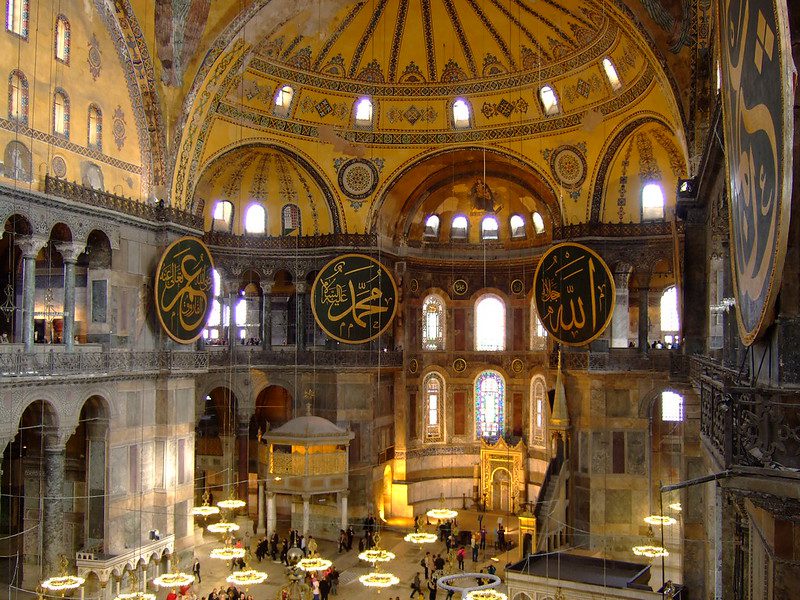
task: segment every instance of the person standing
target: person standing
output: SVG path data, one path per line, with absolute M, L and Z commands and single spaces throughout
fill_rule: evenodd
M 427 552 L 425 558 L 425 566 L 426 580 L 430 578 L 430 577 L 433 572 L 435 566 L 434 563 L 434 558 L 429 551 Z
M 466 554 L 464 546 L 461 546 L 458 551 L 457 554 L 457 561 L 459 570 L 464 570 L 465 554 Z
M 198 583 L 201 583 L 201 574 L 200 572 L 201 568 L 200 564 L 199 559 L 195 556 L 193 560 L 192 568 L 192 572 L 196 579 Z
M 472 561 L 474 562 L 478 562 L 479 544 L 476 538 L 474 541 L 473 539 L 472 550 Z
M 422 592 L 421 587 L 420 573 L 416 572 L 411 584 L 411 590 L 410 599 L 413 599 L 416 594 L 424 598 L 424 596 Z
M 429 580 L 427 585 L 429 592 L 429 600 L 436 600 L 437 589 L 437 585 L 436 580 Z
M 325 576 L 319 583 L 319 588 L 320 592 L 321 600 L 328 600 L 328 596 L 330 592 L 330 585 L 329 576 Z
M 347 551 L 353 550 L 352 549 L 353 542 L 354 536 L 354 530 L 352 526 L 349 526 L 347 532 Z
M 426 552 L 426 555 L 422 559 L 420 562 L 420 566 L 422 566 L 424 570 L 424 578 L 426 581 L 429 577 L 429 575 L 428 560 L 430 556 L 430 552 Z
M 480 548 L 481 550 L 485 550 L 486 546 L 486 541 L 487 533 L 486 529 L 482 525 L 480 532 Z

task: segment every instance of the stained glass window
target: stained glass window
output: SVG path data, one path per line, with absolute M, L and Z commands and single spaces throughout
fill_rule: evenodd
M 428 295 L 423 302 L 422 339 L 423 350 L 444 350 L 444 321 L 445 317 L 444 304 L 441 298 L 435 295 Z
M 301 235 L 301 218 L 299 206 L 292 204 L 286 204 L 282 210 L 282 231 L 283 235 Z
M 443 383 L 441 378 L 437 373 L 432 373 L 427 376 L 424 381 L 425 415 L 425 436 L 427 441 L 436 441 L 441 439 L 442 435 L 442 426 L 443 418 L 442 409 Z
M 501 351 L 505 349 L 505 305 L 496 295 L 485 295 L 478 300 L 475 306 L 475 348 L 479 351 Z
M 505 395 L 505 388 L 503 379 L 499 373 L 492 371 L 484 371 L 477 378 L 475 384 L 475 430 L 477 438 L 497 438 L 502 434 L 504 427 Z
M 546 396 L 545 381 L 543 376 L 538 375 L 533 378 L 531 389 L 531 446 L 545 447 L 545 408 L 546 410 L 545 401 Z

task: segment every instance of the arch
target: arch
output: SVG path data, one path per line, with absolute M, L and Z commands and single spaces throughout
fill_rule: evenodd
M 26 126 L 28 125 L 29 111 L 29 88 L 28 79 L 22 71 L 14 69 L 10 74 L 8 81 L 8 111 L 9 119 L 20 123 Z
M 262 431 L 282 425 L 291 419 L 293 414 L 293 396 L 287 388 L 277 384 L 272 383 L 261 390 L 256 397 L 255 404 L 255 410 L 253 418 L 251 422 Z
M 55 36 L 54 43 L 54 58 L 64 64 L 69 65 L 70 59 L 71 33 L 71 29 L 69 21 L 63 14 L 59 14 L 56 19 L 54 31 Z
M 549 404 L 547 394 L 547 386 L 545 378 L 542 374 L 535 374 L 531 381 L 530 400 L 530 417 L 529 442 L 532 447 L 547 448 L 547 435 L 546 431 L 549 418 Z
M 446 331 L 446 307 L 445 301 L 438 293 L 430 293 L 424 299 L 422 305 L 422 325 L 421 323 L 422 346 L 424 350 L 435 351 L 440 351 L 445 349 Z
M 64 89 L 60 87 L 56 87 L 54 91 L 53 98 L 52 129 L 52 133 L 63 137 L 69 140 L 70 134 L 70 101 L 69 96 Z
M 445 408 L 446 404 L 445 400 L 446 394 L 444 377 L 438 371 L 431 371 L 424 376 L 422 383 L 423 409 L 423 422 L 424 442 L 437 442 L 445 440 L 444 425 L 446 421 Z
M 520 592 L 516 594 L 515 594 L 513 598 L 513 600 L 531 600 L 530 596 L 528 596 L 528 594 L 524 592 Z
M 474 306 L 474 338 L 476 351 L 504 351 L 506 346 L 506 302 L 498 295 L 490 293 L 484 293 L 476 299 Z
M 494 439 L 504 434 L 505 424 L 505 379 L 497 370 L 483 370 L 475 379 L 474 386 L 474 411 L 475 439 L 485 438 Z
M 491 501 L 492 510 L 500 512 L 509 512 L 511 509 L 512 483 L 513 479 L 510 471 L 504 467 L 497 467 L 492 472 L 490 477 L 492 498 Z

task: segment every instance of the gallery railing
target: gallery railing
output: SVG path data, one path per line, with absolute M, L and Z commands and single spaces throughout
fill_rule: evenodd
M 705 357 L 692 357 L 691 377 L 694 387 L 699 391 L 701 406 L 701 433 L 724 467 L 750 467 L 772 469 L 800 469 L 800 393 L 785 390 L 741 385 L 742 376 L 738 372 L 724 367 Z
M 334 367 L 398 367 L 403 365 L 403 351 L 345 350 L 327 350 L 329 349 L 295 351 L 294 349 L 280 350 L 266 350 L 255 347 L 237 347 L 231 352 L 229 348 L 215 348 L 209 351 L 209 364 L 213 367 L 248 366 L 287 366 L 300 365 L 313 366 L 317 368 Z

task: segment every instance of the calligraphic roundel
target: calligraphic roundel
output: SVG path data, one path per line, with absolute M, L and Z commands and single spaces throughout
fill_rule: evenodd
M 391 323 L 396 313 L 398 292 L 393 278 L 390 273 L 381 263 L 366 255 L 354 254 L 345 254 L 331 261 L 321 269 L 314 282 L 311 292 L 311 305 L 315 320 L 328 337 L 349 344 L 357 344 L 369 341 L 382 334 Z
M 568 242 L 555 245 L 542 256 L 534 275 L 534 299 L 539 318 L 546 330 L 559 342 L 572 346 L 585 345 L 601 335 L 612 319 L 615 301 L 615 288 L 611 272 L 601 257 L 592 250 L 582 245 Z
M 732 265 L 737 320 L 741 339 L 746 346 L 752 344 L 773 321 L 775 300 L 779 290 L 788 241 L 792 186 L 792 169 L 794 82 L 786 0 L 720 0 L 719 20 L 721 84 Z
M 198 338 L 206 324 L 212 307 L 213 283 L 212 273 L 214 266 L 210 251 L 200 239 L 187 236 L 176 240 L 167 247 L 160 260 L 156 271 L 154 288 L 156 312 L 164 331 L 175 341 L 182 344 L 189 344 Z

